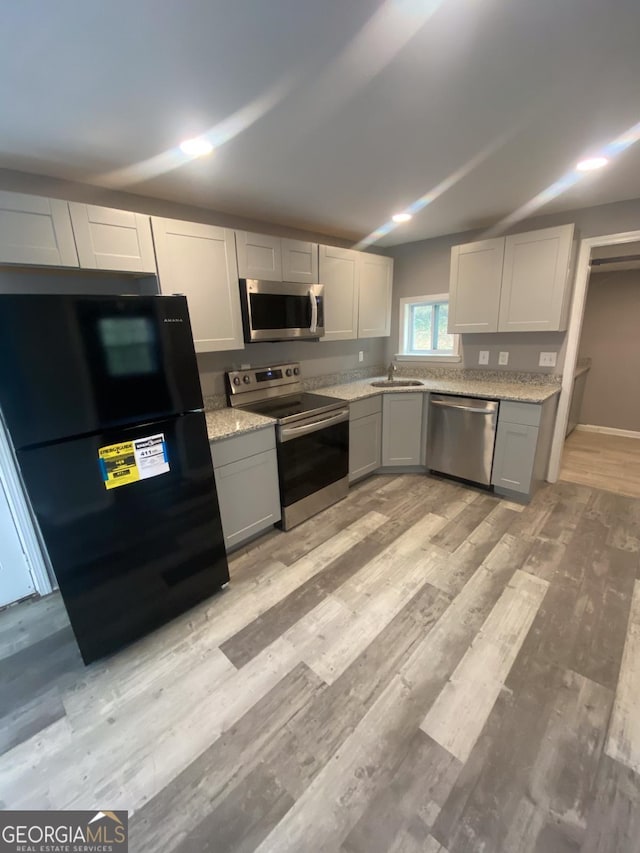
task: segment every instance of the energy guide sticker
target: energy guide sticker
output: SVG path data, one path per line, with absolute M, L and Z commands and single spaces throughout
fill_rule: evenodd
M 169 472 L 170 468 L 168 459 L 164 434 L 160 433 L 147 437 L 128 442 L 124 442 L 99 448 L 99 462 L 105 486 L 108 490 Z

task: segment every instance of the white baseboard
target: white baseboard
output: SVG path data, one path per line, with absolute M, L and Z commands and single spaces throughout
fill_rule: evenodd
M 626 437 L 631 438 L 640 439 L 640 431 L 626 430 L 594 425 L 578 424 L 575 429 L 581 431 Z

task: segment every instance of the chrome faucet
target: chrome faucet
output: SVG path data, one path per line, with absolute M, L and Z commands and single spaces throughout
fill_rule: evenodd
M 387 377 L 388 381 L 392 381 L 393 377 L 397 370 L 397 367 L 393 361 L 391 361 L 388 368 Z

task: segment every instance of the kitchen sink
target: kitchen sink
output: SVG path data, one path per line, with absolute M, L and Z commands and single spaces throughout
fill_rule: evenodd
M 423 382 L 416 380 L 412 380 L 392 379 L 390 380 L 381 380 L 370 383 L 374 387 L 387 388 L 394 387 L 408 387 L 423 386 Z

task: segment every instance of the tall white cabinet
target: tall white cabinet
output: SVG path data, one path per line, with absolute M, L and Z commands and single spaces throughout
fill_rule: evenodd
M 505 246 L 504 238 L 497 238 L 453 247 L 451 254 L 449 312 L 448 321 L 450 333 L 496 332 L 498 328 L 498 317 Z
M 566 329 L 567 325 L 570 290 L 568 279 L 574 226 L 560 226 L 506 237 L 498 327 L 500 331 L 553 331 Z
M 234 234 L 232 230 L 214 226 L 153 217 L 152 224 L 160 288 L 163 294 L 183 293 L 187 298 L 196 352 L 244 349 Z
M 359 304 L 358 311 L 358 338 L 365 338 L 390 336 L 390 327 L 392 294 L 393 258 L 365 253 L 361 253 L 360 258 Z
M 319 245 L 319 281 L 325 286 L 324 299 L 325 341 L 338 340 L 350 340 L 358 338 L 358 308 L 360 273 L 360 253 L 350 249 Z
M 59 200 L 19 193 L 0 191 L 0 263 L 78 267 L 78 259 L 71 221 L 68 202 Z

